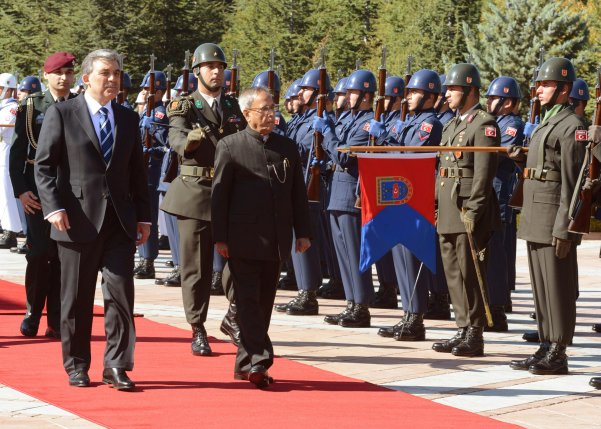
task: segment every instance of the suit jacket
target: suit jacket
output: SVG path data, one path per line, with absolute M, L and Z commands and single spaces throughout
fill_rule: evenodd
M 44 215 L 65 208 L 72 228 L 62 233 L 52 227 L 51 238 L 58 241 L 75 242 L 89 242 L 95 239 L 102 226 L 107 206 L 110 200 L 125 232 L 132 240 L 136 240 L 137 222 L 150 222 L 150 211 L 146 173 L 143 160 L 141 139 L 138 127 L 138 114 L 113 102 L 112 107 L 114 114 L 114 144 L 111 161 L 106 165 L 85 99 L 81 96 L 52 106 L 48 109 L 42 128 L 36 156 L 35 175 Z
M 219 101 L 222 111 L 221 122 L 215 116 L 207 101 L 203 98 L 199 91 L 195 91 L 192 95 L 180 98 L 173 101 L 168 109 L 170 127 L 169 132 L 169 144 L 178 153 L 182 165 L 214 168 L 215 146 L 207 136 L 196 150 L 190 153 L 185 151 L 188 133 L 198 121 L 198 114 L 202 116 L 211 129 L 217 140 L 237 132 L 247 125 L 235 98 L 222 94 Z M 181 174 L 172 181 L 160 207 L 165 212 L 179 216 L 207 221 L 211 221 L 211 178 L 190 176 Z
M 293 227 L 297 238 L 310 237 L 310 223 L 308 205 L 300 158 L 293 141 L 274 132 L 269 135 L 268 140 L 264 143 L 260 134 L 250 128 L 246 128 L 243 132 L 228 136 L 221 140 L 217 147 L 215 163 L 216 170 L 213 184 L 212 207 L 212 225 L 214 242 L 227 242 L 231 257 L 266 260 L 285 260 L 291 252 Z
M 461 209 L 466 209 L 467 215 L 476 221 L 476 228 L 474 235 L 480 247 L 486 243 L 495 229 L 500 225 L 499 207 L 493 187 L 493 181 L 497 168 L 497 157 L 496 153 L 476 152 L 440 152 L 440 167 L 444 169 L 458 167 L 466 170 L 465 177 L 457 179 L 453 177 L 438 175 L 436 190 L 438 205 L 437 231 L 441 234 L 465 233 L 465 227 L 460 218 Z M 458 123 L 454 120 L 447 123 L 444 128 L 440 146 L 500 146 L 500 132 L 495 117 L 485 112 L 479 105 L 470 111 L 467 117 Z
M 551 244 L 554 237 L 579 243 L 582 235 L 568 233 L 569 218 L 568 211 L 573 193 L 578 185 L 578 177 L 585 154 L 587 141 L 585 137 L 583 141 L 576 140 L 576 130 L 585 130 L 582 119 L 576 115 L 571 107 L 567 107 L 547 121 L 537 126 L 532 135 L 526 164 L 526 168 L 537 168 L 539 161 L 539 149 L 543 149 L 543 168 L 561 173 L 561 181 L 524 180 L 523 204 L 518 233 L 518 237 L 531 242 Z

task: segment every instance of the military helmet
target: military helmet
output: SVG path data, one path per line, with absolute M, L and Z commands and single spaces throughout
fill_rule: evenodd
M 252 82 L 251 87 L 255 88 L 260 86 L 268 88 L 268 71 L 263 71 L 256 75 Z M 279 93 L 281 88 L 280 79 L 278 75 L 274 71 L 274 92 Z
M 1 74 L 0 75 L 0 87 L 14 89 L 18 88 L 17 87 L 17 78 L 13 75 L 9 73 L 3 73 Z
M 569 97 L 570 98 L 578 100 L 586 101 L 590 99 L 589 91 L 587 83 L 583 79 L 577 78 L 574 82 Z
M 440 94 L 446 94 L 447 90 L 446 79 L 446 75 L 444 74 L 439 74 L 440 81 L 441 83 L 441 87 Z
M 489 86 L 487 91 L 485 95 L 486 97 L 495 96 L 506 98 L 511 98 L 518 99 L 522 97 L 518 82 L 514 78 L 506 76 L 501 76 L 494 79 Z
M 26 76 L 22 80 L 18 86 L 18 91 L 28 91 L 29 93 L 33 93 L 41 91 L 41 82 L 37 76 Z
M 123 75 L 123 86 L 125 89 L 129 89 L 132 88 L 131 78 L 127 72 L 124 72 Z
M 481 81 L 479 71 L 473 64 L 465 63 L 460 63 L 453 66 L 446 76 L 445 83 L 446 86 L 455 86 L 472 87 L 481 88 Z
M 539 71 L 535 82 L 550 80 L 548 81 L 569 82 L 574 82 L 576 78 L 575 70 L 572 63 L 566 58 L 553 57 L 544 62 Z
M 404 81 L 401 77 L 395 76 L 387 76 L 385 83 L 385 96 L 396 97 L 402 97 L 403 95 L 405 85 Z
M 320 73 L 319 69 L 313 69 L 306 72 L 301 81 L 299 85 L 301 87 L 308 87 L 317 90 L 319 89 L 320 81 L 319 79 Z M 330 86 L 331 88 L 329 76 L 326 72 L 326 87 L 329 91 Z
M 159 90 L 164 91 L 166 90 L 166 76 L 164 72 L 160 71 L 155 71 L 155 90 Z M 147 73 L 144 78 L 139 88 L 149 88 L 150 84 L 150 73 Z
M 345 94 L 346 92 L 346 83 L 348 79 L 348 77 L 342 77 L 337 83 L 334 89 L 334 93 L 337 94 Z
M 435 71 L 427 69 L 421 69 L 414 73 L 408 83 L 407 86 L 408 89 L 415 89 L 420 90 L 431 93 L 438 94 L 440 93 L 441 84 L 439 76 Z
M 188 76 L 188 93 L 192 93 L 192 92 L 196 91 L 198 84 L 198 80 L 195 75 L 190 73 Z M 183 91 L 183 75 L 180 75 L 177 80 L 175 85 L 173 89 L 177 91 Z
M 297 79 L 289 86 L 285 94 L 285 99 L 287 100 L 293 97 L 297 97 L 300 90 L 300 84 L 302 80 L 303 79 Z
M 195 68 L 199 66 L 203 63 L 210 62 L 215 62 L 215 61 L 223 63 L 225 68 L 227 65 L 227 63 L 225 55 L 222 49 L 217 45 L 213 43 L 205 43 L 200 45 L 195 49 L 192 60 L 192 68 Z
M 231 77 L 232 73 L 231 69 L 225 69 L 224 72 L 224 78 L 222 86 L 223 89 L 229 90 L 231 83 Z
M 371 93 L 375 93 L 377 88 L 375 75 L 371 71 L 363 69 L 360 69 L 355 71 L 350 75 L 346 84 L 346 90 L 358 90 L 364 92 Z

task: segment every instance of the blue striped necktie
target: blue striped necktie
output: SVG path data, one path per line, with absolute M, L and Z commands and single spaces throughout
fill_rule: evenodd
M 108 114 L 108 109 L 105 107 L 101 107 L 99 112 L 101 116 L 100 121 L 100 142 L 101 151 L 103 155 L 105 162 L 108 164 L 111 158 L 113 145 L 113 138 L 111 126 Z

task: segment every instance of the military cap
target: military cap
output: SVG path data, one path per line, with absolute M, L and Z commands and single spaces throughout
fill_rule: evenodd
M 47 74 L 54 71 L 65 67 L 68 68 L 74 68 L 75 56 L 67 52 L 56 52 L 48 57 L 44 63 L 43 69 Z
M 575 70 L 572 63 L 566 58 L 553 57 L 544 62 L 539 71 L 536 80 L 537 82 L 546 80 L 550 81 L 567 82 L 574 82 L 576 78 Z

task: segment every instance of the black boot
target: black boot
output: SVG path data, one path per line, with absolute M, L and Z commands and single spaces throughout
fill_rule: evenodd
M 593 387 L 597 389 L 601 389 L 601 377 L 594 377 L 590 380 L 589 384 Z
M 149 259 L 144 259 L 142 266 L 134 276 L 137 279 L 153 279 L 155 278 L 155 274 L 154 261 Z
M 468 327 L 465 339 L 459 344 L 453 348 L 451 353 L 455 356 L 463 356 L 470 357 L 483 356 L 484 345 L 483 340 L 483 328 L 479 327 L 470 326 Z
M 320 286 L 317 292 L 317 296 L 328 299 L 345 299 L 345 295 L 344 290 L 342 283 L 338 280 L 330 279 L 327 284 Z
M 162 278 L 157 278 L 155 281 L 155 285 L 165 285 L 166 281 L 173 278 L 177 276 L 177 283 L 178 284 L 174 285 L 169 284 L 168 286 L 180 286 L 179 275 L 179 267 L 175 267 L 166 277 Z
M 237 319 L 237 308 L 235 303 L 230 303 L 226 314 L 223 319 L 220 327 L 220 331 L 231 338 L 232 342 L 238 347 L 240 343 L 240 330 Z
M 284 277 L 281 278 L 278 284 L 278 288 L 282 290 L 298 290 L 296 279 L 293 270 L 289 269 Z M 292 265 L 291 263 L 290 266 Z
M 203 324 L 199 323 L 200 324 L 192 324 L 192 328 L 193 332 L 192 338 L 193 338 L 191 346 L 192 350 L 192 354 L 196 356 L 211 356 L 212 352 L 208 339 L 206 330 Z
M 568 374 L 568 359 L 566 353 L 566 346 L 558 343 L 552 343 L 545 356 L 537 362 L 531 365 L 528 370 L 530 373 L 540 375 L 551 375 Z
M 466 338 L 466 334 L 467 328 L 463 327 L 464 328 L 459 328 L 456 334 L 448 340 L 433 343 L 432 349 L 437 352 L 447 353 L 451 353 L 453 348 L 458 345 Z
M 396 324 L 392 326 L 388 327 L 380 328 L 378 331 L 378 335 L 382 337 L 389 338 L 393 338 L 396 332 L 400 330 L 403 325 L 406 321 L 409 315 L 407 312 L 402 319 Z
M 601 324 L 593 324 L 592 327 L 592 329 L 594 332 L 601 333 Z
M 539 349 L 531 356 L 525 359 L 519 360 L 512 360 L 510 363 L 510 367 L 515 370 L 528 370 L 530 366 L 538 362 L 544 358 L 550 347 L 550 343 L 545 342 L 540 344 Z
M 506 315 L 504 306 L 493 306 L 490 308 L 493 321 L 493 326 L 490 328 L 487 324 L 484 328 L 484 331 L 489 332 L 507 332 L 508 330 L 507 316 Z
M 338 323 L 339 326 L 346 327 L 351 327 L 355 328 L 360 327 L 370 327 L 370 322 L 371 318 L 368 305 L 362 304 L 355 304 L 350 314 L 341 317 Z
M 541 343 L 538 331 L 529 331 L 524 333 L 522 337 L 526 342 Z
M 430 297 L 429 295 L 428 309 L 424 316 L 424 319 L 435 320 L 450 320 L 451 316 L 449 298 L 448 294 L 431 293 Z
M 319 307 L 315 291 L 300 290 L 297 296 L 286 305 L 285 312 L 289 315 L 317 315 Z
M 215 296 L 224 295 L 225 295 L 225 293 L 222 282 L 222 272 L 216 271 L 215 270 L 212 274 L 212 280 L 210 294 Z
M 16 247 L 17 245 L 17 241 L 16 232 L 9 231 L 5 230 L 1 235 L 0 233 L 0 249 L 9 249 L 12 247 Z
M 170 274 L 169 276 L 164 279 L 163 284 L 164 286 L 169 287 L 180 287 L 181 285 L 181 271 L 179 266 L 178 266 L 174 268 L 174 269 Z
M 168 236 L 162 235 L 159 237 L 158 244 L 158 249 L 161 250 L 170 250 L 170 246 Z
M 345 317 L 351 314 L 355 304 L 354 303 L 353 301 L 347 301 L 347 305 L 344 311 L 336 315 L 329 315 L 325 316 L 324 321 L 329 324 L 334 325 L 338 325 L 339 322 L 342 317 Z
M 371 307 L 375 308 L 394 309 L 398 308 L 397 289 L 396 284 L 392 283 L 382 283 L 379 288 L 375 295 L 373 303 Z
M 400 328 L 394 334 L 394 339 L 398 341 L 421 341 L 425 340 L 425 336 L 426 330 L 423 322 L 424 318 L 424 313 L 409 313 L 405 323 L 402 324 Z
M 138 273 L 142 268 L 144 264 L 144 258 L 139 258 L 138 262 L 137 263 L 134 268 L 133 273 L 134 275 Z

